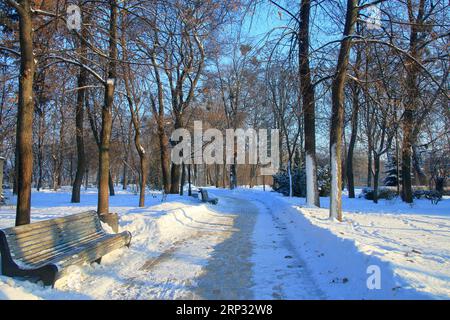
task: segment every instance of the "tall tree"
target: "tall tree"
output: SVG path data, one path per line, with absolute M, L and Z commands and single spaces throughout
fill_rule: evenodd
M 82 66 L 80 66 L 77 82 L 77 95 L 76 108 L 75 112 L 76 130 L 77 160 L 77 168 L 72 190 L 72 194 L 71 203 L 80 203 L 80 192 L 82 183 L 86 168 L 86 162 L 84 146 L 84 112 L 85 96 L 87 81 L 87 70 Z M 89 14 L 84 18 L 86 19 L 81 27 L 81 35 L 79 53 L 80 51 L 80 61 L 82 64 L 86 64 L 87 52 L 87 44 L 86 40 L 88 36 L 88 31 L 86 25 L 90 19 L 89 20 Z
M 343 35 L 341 42 L 336 71 L 332 86 L 332 113 L 330 127 L 330 144 L 331 166 L 331 174 L 330 217 L 337 220 L 342 221 L 342 140 L 344 121 L 344 88 L 346 80 L 347 69 L 352 41 L 351 35 L 358 16 L 358 0 L 348 0 L 347 3 L 345 23 Z
M 129 109 L 131 116 L 131 121 L 133 125 L 135 133 L 134 138 L 135 146 L 139 156 L 140 162 L 139 180 L 140 188 L 139 207 L 145 207 L 145 195 L 147 176 L 147 158 L 145 149 L 141 141 L 141 125 L 139 105 L 139 100 L 135 88 L 136 88 L 134 79 L 135 79 L 130 68 L 128 50 L 125 34 L 128 26 L 127 12 L 122 9 L 122 26 L 121 43 L 123 54 L 123 77 Z
M 116 67 L 118 54 L 117 43 L 117 14 L 118 16 L 117 0 L 109 0 L 110 11 L 109 32 L 109 51 L 108 74 L 108 78 L 105 83 L 105 92 L 104 103 L 102 107 L 102 125 L 100 137 L 99 164 L 99 181 L 98 204 L 97 210 L 99 215 L 109 213 L 109 190 L 110 168 L 110 144 L 112 128 L 112 109 L 114 101 L 115 82 L 117 78 Z
M 421 45 L 421 33 L 426 29 L 424 24 L 426 15 L 425 9 L 426 1 L 420 0 L 418 5 L 417 14 L 415 11 L 415 6 L 412 0 L 407 0 L 408 17 L 410 26 L 409 47 L 409 51 L 410 57 L 407 57 L 406 70 L 407 75 L 406 78 L 407 98 L 404 109 L 402 126 L 403 132 L 403 137 L 401 153 L 402 155 L 402 191 L 401 193 L 403 201 L 409 203 L 413 202 L 411 171 L 412 140 L 414 121 L 414 113 L 417 108 L 417 105 L 419 96 L 418 79 L 420 68 L 417 62 L 421 60 L 421 52 L 424 46 Z
M 358 117 L 360 106 L 360 94 L 359 96 L 360 90 L 359 84 L 357 81 L 353 81 L 351 86 L 352 94 L 352 102 L 351 125 L 351 132 L 347 155 L 346 160 L 346 165 L 347 187 L 349 195 L 349 198 L 355 198 L 354 174 L 353 169 L 353 158 L 355 145 L 358 132 Z M 356 60 L 354 65 L 354 69 L 355 75 L 358 80 L 359 77 L 359 70 L 361 62 L 362 56 L 361 47 L 357 45 L 356 52 Z
M 299 63 L 300 89 L 303 107 L 304 117 L 305 158 L 306 172 L 306 198 L 307 204 L 311 205 L 320 206 L 320 202 L 317 178 L 316 140 L 315 129 L 315 94 L 313 85 L 311 81 L 311 75 L 309 57 L 309 25 L 311 5 L 311 0 L 301 0 L 299 36 Z
M 31 5 L 31 0 L 22 0 L 18 2 L 13 0 L 7 0 L 8 4 L 16 9 L 19 16 L 20 64 L 19 91 L 19 98 L 17 118 L 17 143 L 18 168 L 17 173 L 18 189 L 18 193 L 16 213 L 16 225 L 30 224 L 31 196 L 32 172 L 33 163 L 32 144 L 33 113 L 34 111 L 34 98 L 33 88 L 35 68 L 35 59 L 33 51 L 33 27 Z

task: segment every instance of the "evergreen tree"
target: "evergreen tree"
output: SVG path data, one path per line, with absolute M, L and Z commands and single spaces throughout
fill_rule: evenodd
M 387 157 L 388 158 L 387 162 L 385 166 L 387 169 L 385 172 L 386 176 L 383 182 L 385 186 L 397 186 L 400 180 L 400 184 L 401 182 L 401 176 L 402 174 L 401 167 L 398 163 L 397 156 L 391 152 L 388 152 Z M 398 172 L 398 168 L 399 170 L 401 172 Z

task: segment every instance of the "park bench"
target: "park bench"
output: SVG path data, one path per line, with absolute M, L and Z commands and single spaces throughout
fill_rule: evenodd
M 201 198 L 202 202 L 212 203 L 212 204 L 216 205 L 218 203 L 218 199 L 216 198 L 209 197 L 207 190 L 202 188 L 199 188 L 199 191 L 201 195 Z
M 0 246 L 2 275 L 23 277 L 41 281 L 46 285 L 54 285 L 55 281 L 66 273 L 69 266 L 95 262 L 100 263 L 102 256 L 116 249 L 130 245 L 132 235 L 128 232 L 113 234 L 106 233 L 102 227 L 98 214 L 94 210 L 81 213 L 10 228 L 0 229 Z

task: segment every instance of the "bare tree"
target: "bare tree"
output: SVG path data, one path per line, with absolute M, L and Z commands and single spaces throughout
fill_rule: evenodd
M 306 173 L 306 201 L 310 205 L 320 206 L 320 202 L 317 178 L 316 140 L 315 127 L 315 96 L 314 87 L 311 80 L 311 75 L 309 57 L 309 48 L 310 44 L 309 25 L 311 5 L 311 0 L 302 0 L 300 10 L 300 22 L 298 39 L 299 45 L 299 63 L 300 85 L 300 90 L 302 99 L 304 118 L 305 157 Z
M 23 0 L 19 3 L 13 0 L 7 0 L 8 4 L 16 9 L 19 16 L 20 61 L 19 96 L 17 130 L 17 146 L 18 168 L 17 173 L 18 189 L 18 193 L 16 215 L 16 226 L 30 223 L 31 195 L 32 172 L 33 164 L 32 143 L 33 111 L 34 113 L 33 89 L 35 66 L 35 59 L 33 51 L 33 26 L 30 0 Z
M 332 113 L 330 127 L 330 144 L 331 166 L 332 175 L 331 180 L 330 218 L 336 219 L 342 222 L 342 191 L 341 187 L 342 183 L 342 176 L 341 172 L 342 168 L 342 140 L 344 121 L 344 89 L 346 78 L 350 50 L 352 43 L 351 35 L 358 16 L 358 0 L 348 0 L 347 5 L 345 23 L 336 69 L 336 73 L 333 81 L 332 90 Z

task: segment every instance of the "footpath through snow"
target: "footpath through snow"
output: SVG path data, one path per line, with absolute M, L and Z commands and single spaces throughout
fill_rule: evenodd
M 210 189 L 211 194 L 220 198 L 218 206 L 201 204 L 198 200 L 171 195 L 161 204 L 161 194 L 148 194 L 146 208 L 136 208 L 137 196 L 126 192 L 120 192 L 111 199 L 111 211 L 121 214 L 121 229 L 133 232 L 132 248 L 118 250 L 104 257 L 101 265 L 74 267 L 70 275 L 57 281 L 55 289 L 44 288 L 39 284 L 0 276 L 0 299 L 307 299 L 346 298 L 363 299 L 450 298 L 450 270 L 449 266 L 450 248 L 450 199 L 431 207 L 426 202 L 418 202 L 414 208 L 404 207 L 395 203 L 382 203 L 376 208 L 363 199 L 344 199 L 344 209 L 355 212 L 345 214 L 346 220 L 342 223 L 329 222 L 326 209 L 304 208 L 304 199 L 282 197 L 276 193 L 245 189 L 231 190 Z M 47 219 L 95 208 L 97 194 L 92 190 L 82 194 L 82 205 L 71 206 L 69 192 L 33 192 L 33 220 Z M 381 269 L 381 290 L 367 289 L 367 268 L 372 264 Z M 14 224 L 14 207 L 0 207 L 0 228 Z M 326 208 L 328 199 L 321 199 Z
M 337 299 L 450 299 L 450 201 L 448 197 L 438 204 L 433 206 L 428 200 L 418 200 L 411 206 L 398 200 L 388 201 L 381 200 L 378 205 L 364 199 L 349 199 L 345 196 L 343 200 L 344 222 L 329 221 L 328 214 L 329 198 L 321 198 L 323 209 L 306 206 L 304 198 L 288 198 L 275 193 L 265 193 L 256 190 L 234 191 L 233 195 L 259 204 L 262 211 L 265 206 L 271 213 L 273 218 L 287 228 L 287 236 L 299 256 L 304 260 L 311 276 L 316 284 L 325 294 L 326 298 Z M 380 270 L 381 278 L 381 288 L 372 290 L 367 287 L 367 279 L 372 274 L 373 266 Z M 267 234 L 262 231 L 260 235 L 262 242 Z

